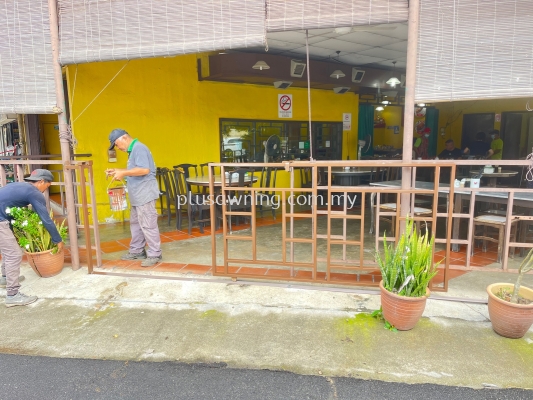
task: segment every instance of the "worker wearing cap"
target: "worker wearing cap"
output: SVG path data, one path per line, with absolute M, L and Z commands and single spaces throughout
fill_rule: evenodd
M 109 136 L 110 146 L 108 150 L 112 150 L 115 146 L 120 150 L 128 153 L 127 169 L 107 169 L 106 174 L 116 180 L 122 180 L 126 177 L 127 187 L 131 207 L 130 216 L 130 229 L 132 238 L 130 244 L 129 252 L 122 256 L 121 260 L 133 260 L 142 259 L 141 267 L 150 267 L 161 261 L 162 257 L 160 236 L 157 221 L 158 216 L 155 205 L 160 193 L 156 178 L 156 167 L 151 153 L 147 146 L 132 137 L 123 129 L 113 129 Z M 144 250 L 147 244 L 149 249 Z
M 0 287 L 6 287 L 7 294 L 5 303 L 7 307 L 31 304 L 37 300 L 37 296 L 27 296 L 19 291 L 21 281 L 23 277 L 20 277 L 20 266 L 22 259 L 22 252 L 14 235 L 10 228 L 10 207 L 25 207 L 31 204 L 32 208 L 39 216 L 51 236 L 53 242 L 57 244 L 60 252 L 64 246 L 60 235 L 48 212 L 43 194 L 50 186 L 53 179 L 52 173 L 44 169 L 36 169 L 24 180 L 27 182 L 15 182 L 0 188 L 0 250 L 2 257 Z

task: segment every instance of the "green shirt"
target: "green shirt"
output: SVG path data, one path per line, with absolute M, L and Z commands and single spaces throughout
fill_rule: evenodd
M 502 159 L 503 147 L 503 140 L 501 139 L 493 139 L 491 143 L 491 148 L 495 153 L 497 149 L 498 150 L 502 150 L 497 154 L 493 154 L 491 157 L 491 159 Z
M 134 139 L 130 144 L 127 150 L 128 154 L 128 156 L 130 155 L 133 148 L 135 144 L 138 140 L 139 139 Z

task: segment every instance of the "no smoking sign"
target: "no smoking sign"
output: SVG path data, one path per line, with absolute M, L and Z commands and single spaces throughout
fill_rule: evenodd
M 278 94 L 278 118 L 292 118 L 292 107 L 293 109 L 292 95 L 284 94 Z

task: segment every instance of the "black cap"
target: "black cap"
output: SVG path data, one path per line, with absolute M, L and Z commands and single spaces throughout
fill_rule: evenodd
M 121 129 L 113 129 L 109 135 L 109 137 L 110 145 L 109 150 L 112 150 L 115 146 L 115 141 L 119 138 L 123 136 L 128 134 L 125 130 Z

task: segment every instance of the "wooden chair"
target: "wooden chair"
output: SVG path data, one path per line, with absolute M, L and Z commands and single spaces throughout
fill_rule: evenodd
M 177 196 L 177 229 L 180 230 L 182 222 L 182 209 L 186 207 L 188 219 L 188 230 L 189 236 L 192 232 L 193 223 L 198 223 L 200 230 L 203 234 L 205 225 L 210 222 L 210 219 L 204 217 L 204 212 L 209 211 L 210 207 L 206 200 L 206 195 L 202 193 L 195 193 L 191 191 L 191 187 L 186 180 L 187 178 L 186 174 L 182 168 L 174 168 L 173 171 Z
M 185 184 L 187 188 L 188 191 L 190 191 L 195 194 L 199 194 L 205 192 L 198 187 L 199 186 L 190 185 L 186 180 L 190 177 L 197 177 L 198 175 L 198 167 L 196 164 L 192 164 L 184 163 L 185 164 L 180 164 L 173 166 L 174 169 L 178 169 L 182 171 L 183 171 L 185 179 Z
M 229 197 L 226 204 L 228 212 L 237 211 L 251 211 L 251 204 L 252 198 L 249 190 L 244 190 L 240 189 L 230 191 Z M 253 169 L 239 168 L 233 171 L 229 171 L 228 176 L 228 186 L 236 186 L 243 187 L 247 185 L 251 185 L 254 180 L 254 175 L 256 171 Z M 232 233 L 232 215 L 228 215 L 229 232 Z M 239 217 L 238 215 L 236 221 L 238 226 Z M 249 220 L 251 225 L 251 216 Z
M 159 197 L 160 203 L 161 216 L 165 216 L 166 215 L 168 219 L 168 225 L 171 225 L 172 207 L 173 204 L 176 210 L 178 210 L 176 199 L 176 193 L 174 185 L 174 179 L 172 178 L 170 170 L 167 168 L 162 167 L 156 169 L 156 177 L 158 184 L 160 195 Z
M 221 157 L 221 161 L 224 163 L 233 163 L 235 158 L 233 150 L 229 149 L 226 149 L 222 151 Z
M 209 165 L 210 163 L 214 163 L 215 162 L 207 162 L 198 165 L 200 174 L 200 176 L 204 177 L 208 177 L 209 175 L 209 169 L 208 171 Z M 214 171 L 215 175 L 219 175 L 220 173 L 220 167 L 214 167 Z
M 261 187 L 266 188 L 262 190 L 257 192 L 256 199 L 256 203 L 258 207 L 260 213 L 260 217 L 263 218 L 263 212 L 268 210 L 269 205 L 271 210 L 273 219 L 276 219 L 276 208 L 274 208 L 276 192 L 275 192 L 277 171 L 281 168 L 278 167 L 261 167 L 261 173 L 259 182 Z
M 376 193 L 372 193 L 371 198 L 371 219 L 370 234 L 374 233 L 375 222 L 379 217 L 379 220 L 390 224 L 391 227 L 390 232 L 391 236 L 395 236 L 395 223 L 396 218 L 393 216 L 388 216 L 379 215 L 383 212 L 396 212 L 397 207 L 397 203 L 381 203 L 378 210 L 377 205 L 375 202 Z M 433 213 L 431 209 L 423 207 L 419 207 L 415 205 L 414 210 L 414 217 L 431 217 Z M 418 231 L 423 228 L 429 226 L 429 222 L 417 221 L 416 220 L 415 224 Z M 380 234 L 376 231 L 376 235 Z
M 497 215 L 481 215 L 473 219 L 474 244 L 475 246 L 476 240 L 482 240 L 482 248 L 483 252 L 487 252 L 487 247 L 486 243 L 487 241 L 499 244 L 498 245 L 497 263 L 501 263 L 503 247 L 505 244 L 505 228 L 508 221 L 505 216 Z M 510 221 L 511 225 L 511 230 L 510 241 L 516 241 L 516 237 L 519 220 L 517 219 L 513 219 Z M 513 250 L 509 253 L 511 258 L 514 258 L 515 248 L 511 248 Z M 497 232 L 497 237 L 495 237 L 493 232 Z M 474 251 L 474 246 L 472 246 L 472 256 Z

